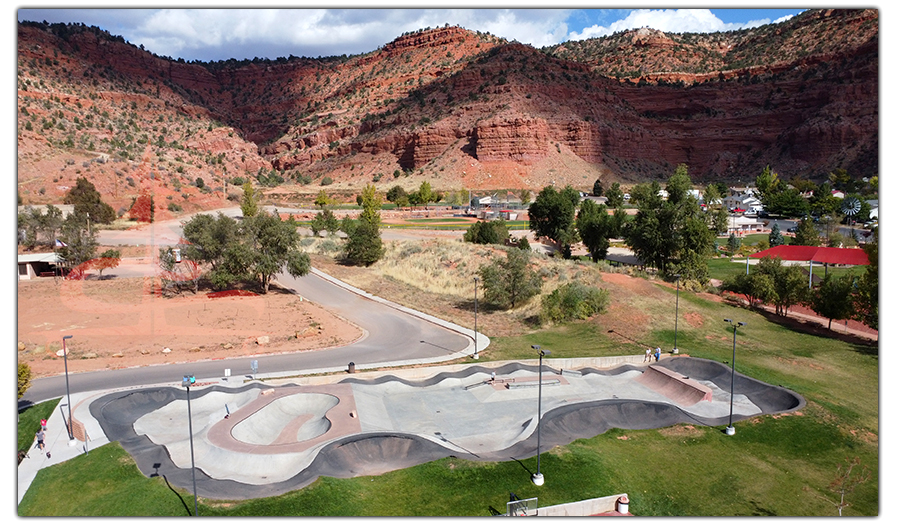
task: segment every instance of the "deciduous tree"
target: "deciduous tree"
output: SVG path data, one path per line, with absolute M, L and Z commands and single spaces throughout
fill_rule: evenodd
M 241 225 L 243 248 L 248 250 L 248 259 L 244 263 L 248 271 L 261 285 L 263 293 L 267 293 L 273 277 L 283 269 L 293 277 L 304 276 L 310 272 L 310 260 L 307 254 L 299 250 L 300 235 L 297 231 L 292 217 L 284 221 L 276 211 L 273 215 L 263 212 L 243 221 Z
M 575 240 L 575 212 L 576 206 L 570 193 L 565 191 L 559 192 L 552 186 L 546 186 L 538 195 L 534 201 L 529 207 L 528 211 L 531 229 L 537 237 L 546 237 L 554 242 L 558 249 L 564 252 Z
M 858 282 L 857 289 L 854 299 L 854 305 L 859 319 L 868 326 L 877 330 L 879 322 L 879 306 L 878 247 L 878 228 L 873 231 L 873 239 L 863 247 L 869 259 L 869 264 Z
M 808 217 L 804 218 L 798 223 L 796 232 L 790 243 L 791 245 L 810 246 L 820 246 L 821 242 L 821 238 L 818 230 L 815 224 L 811 218 Z
M 243 193 L 241 204 L 242 216 L 246 218 L 254 216 L 259 212 L 259 208 L 258 204 L 259 200 L 259 194 L 253 187 L 252 183 L 248 180 L 242 185 Z
M 542 285 L 542 280 L 539 274 L 531 270 L 529 253 L 516 249 L 509 249 L 505 259 L 495 258 L 491 264 L 482 266 L 479 270 L 483 285 L 486 302 L 493 305 L 504 308 L 514 308 L 520 303 L 526 301 L 539 293 Z
M 849 319 L 854 313 L 852 301 L 854 278 L 851 273 L 839 278 L 832 274 L 827 274 L 821 283 L 809 293 L 807 305 L 819 315 L 829 320 L 828 327 L 830 331 L 833 319 Z
M 808 278 L 804 270 L 797 265 L 782 266 L 781 257 L 764 257 L 759 260 L 756 273 L 767 275 L 772 278 L 774 293 L 772 300 L 775 305 L 776 314 L 783 316 L 786 315 L 787 309 L 791 306 L 805 301 L 808 294 Z
M 605 207 L 601 207 L 591 200 L 586 200 L 581 204 L 576 221 L 576 226 L 582 241 L 588 250 L 594 263 L 606 258 L 609 246 L 611 220 Z
M 373 185 L 367 185 L 361 194 L 363 210 L 355 221 L 351 222 L 345 219 L 341 226 L 348 236 L 344 248 L 344 260 L 351 264 L 369 266 L 383 257 L 384 249 L 380 233 L 380 215 L 381 201 Z

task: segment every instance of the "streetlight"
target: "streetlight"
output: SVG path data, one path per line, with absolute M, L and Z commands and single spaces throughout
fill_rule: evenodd
M 538 411 L 538 419 L 537 432 L 538 436 L 537 441 L 537 472 L 532 475 L 532 481 L 535 485 L 540 486 L 544 484 L 544 478 L 540 471 L 540 452 L 541 416 L 541 402 L 542 380 L 542 360 L 544 355 L 548 355 L 552 352 L 543 349 L 538 345 L 532 345 L 531 347 L 539 352 L 539 388 Z
M 195 377 L 192 375 L 184 375 L 182 382 L 182 386 L 186 388 L 189 426 L 190 447 L 191 455 L 191 463 L 192 479 L 195 501 L 195 509 L 194 516 L 198 516 L 198 510 L 197 493 L 195 475 L 194 453 L 192 431 L 192 423 L 190 401 L 190 387 L 195 381 Z
M 474 290 L 474 301 L 475 305 L 474 314 L 474 339 L 475 343 L 474 354 L 473 358 L 478 361 L 479 357 L 477 342 L 477 287 L 478 277 L 473 277 L 475 287 Z
M 67 399 L 69 418 L 67 427 L 69 439 L 68 445 L 73 447 L 77 443 L 73 435 L 72 412 L 72 405 L 70 395 L 69 382 L 67 366 L 67 353 L 66 340 L 74 337 L 71 335 L 63 336 L 63 344 L 64 362 L 66 378 Z
M 738 327 L 747 325 L 743 322 L 739 322 L 735 325 L 731 319 L 724 319 L 724 321 L 732 325 L 733 329 L 733 353 L 732 364 L 731 391 L 729 419 L 729 424 L 726 428 L 725 433 L 730 436 L 735 434 L 735 429 L 733 426 L 733 403 L 734 389 L 735 367 L 736 334 L 736 331 Z
M 674 354 L 678 354 L 677 341 L 678 315 L 678 306 L 680 286 L 680 281 L 681 275 L 679 274 L 674 275 L 676 282 L 676 297 L 675 320 L 675 333 L 674 346 L 672 352 Z

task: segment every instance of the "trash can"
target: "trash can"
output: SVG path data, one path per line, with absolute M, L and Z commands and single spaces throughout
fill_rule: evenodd
M 617 511 L 622 514 L 628 514 L 628 507 L 629 501 L 627 496 L 620 496 L 617 502 Z
M 352 374 L 355 373 L 355 364 L 354 362 L 350 362 L 348 366 L 348 373 Z

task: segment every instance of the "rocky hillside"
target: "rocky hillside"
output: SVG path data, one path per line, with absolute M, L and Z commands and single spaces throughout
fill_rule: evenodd
M 290 203 L 326 188 L 332 195 L 352 197 L 367 182 L 385 189 L 398 183 L 410 190 L 426 179 L 438 190 L 538 189 L 550 183 L 589 190 L 595 179 L 628 182 L 667 178 L 679 163 L 687 163 L 695 181 L 749 182 L 767 164 L 783 176 L 823 177 L 838 167 L 860 177 L 878 173 L 878 12 L 874 10 L 817 10 L 777 25 L 713 35 L 670 34 L 644 29 L 541 49 L 450 26 L 405 34 L 375 51 L 361 55 L 312 59 L 295 57 L 202 63 L 160 57 L 91 26 L 32 23 L 18 24 L 18 185 L 21 201 L 38 204 L 57 200 L 78 176 L 88 176 L 113 206 L 124 211 L 142 190 L 152 190 L 164 216 L 204 208 L 236 198 L 243 179 L 265 188 L 272 199 Z

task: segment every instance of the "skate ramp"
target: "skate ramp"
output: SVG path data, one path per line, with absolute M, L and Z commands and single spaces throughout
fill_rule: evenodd
M 667 397 L 681 406 L 689 407 L 701 401 L 712 402 L 712 389 L 677 372 L 658 365 L 650 365 L 635 381 Z
M 806 404 L 805 399 L 797 393 L 783 387 L 771 385 L 746 376 L 740 373 L 739 362 L 734 378 L 734 393 L 744 395 L 765 414 L 770 414 L 790 412 L 803 408 Z M 686 357 L 671 357 L 659 363 L 660 365 L 696 380 L 710 381 L 720 388 L 729 389 L 733 372 L 729 366 L 711 360 Z

